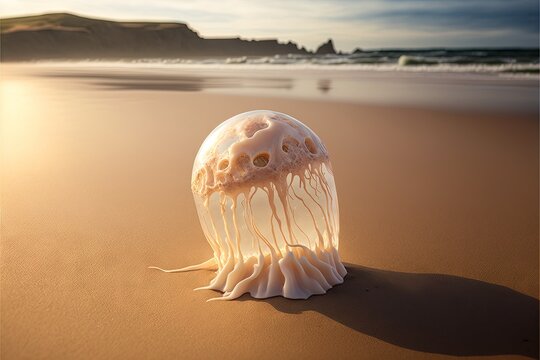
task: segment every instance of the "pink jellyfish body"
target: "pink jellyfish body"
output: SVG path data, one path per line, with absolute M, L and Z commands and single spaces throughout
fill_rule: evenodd
M 169 272 L 205 269 L 216 270 L 216 275 L 210 284 L 201 288 L 222 291 L 222 296 L 211 300 L 234 299 L 246 293 L 256 298 L 279 296 L 296 299 L 305 299 L 315 294 L 323 294 L 333 286 L 343 282 L 346 272 L 338 254 L 339 240 L 339 215 L 337 193 L 329 157 L 327 150 L 317 135 L 303 123 L 283 113 L 260 110 L 239 114 L 227 120 L 214 129 L 202 144 L 194 162 L 192 177 L 192 189 L 199 217 L 205 236 L 213 251 L 213 258 L 201 264 Z

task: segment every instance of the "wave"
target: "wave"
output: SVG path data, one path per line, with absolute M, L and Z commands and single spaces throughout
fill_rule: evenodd
M 197 60 L 181 59 L 167 60 L 173 63 L 182 63 L 249 64 L 271 64 L 275 65 L 290 64 L 350 65 L 355 64 L 391 64 L 403 66 L 434 65 L 450 64 L 459 65 L 493 65 L 516 64 L 536 64 L 540 63 L 538 49 L 517 49 L 465 50 L 423 49 L 421 50 L 381 50 L 359 51 L 349 54 L 324 55 L 322 56 L 293 54 L 257 57 L 253 56 L 248 56 Z
M 244 56 L 243 57 L 229 58 L 226 59 L 225 63 L 230 64 L 242 64 L 247 62 L 247 58 L 248 57 Z
M 398 63 L 400 66 L 421 65 L 432 65 L 439 64 L 437 61 L 431 60 L 427 58 L 410 56 L 408 55 L 403 55 L 398 58 Z
M 193 68 L 222 69 L 233 67 L 251 69 L 295 70 L 299 69 L 336 70 L 381 71 L 430 72 L 473 73 L 486 73 L 499 74 L 505 76 L 518 76 L 525 77 L 538 76 L 540 69 L 539 49 L 432 49 L 410 50 L 391 49 L 387 50 L 356 51 L 351 54 L 341 54 L 320 56 L 291 54 L 287 55 L 263 56 L 258 57 L 249 56 L 196 59 L 143 59 L 119 61 L 115 64 L 121 63 L 155 66 L 176 66 Z

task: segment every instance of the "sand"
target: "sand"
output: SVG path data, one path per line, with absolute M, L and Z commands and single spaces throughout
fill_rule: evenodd
M 2 121 L 1 358 L 95 359 L 100 358 L 202 359 L 209 358 L 267 359 L 288 358 L 339 359 L 440 358 L 450 355 L 506 355 L 538 357 L 538 225 L 538 114 L 473 112 L 363 105 L 340 102 L 298 100 L 173 91 L 101 91 L 69 81 L 58 83 L 49 79 L 11 78 L 2 82 L 1 114 Z M 341 213 L 340 253 L 350 272 L 344 284 L 304 302 L 282 299 L 254 300 L 247 296 L 232 302 L 204 302 L 217 294 L 207 291 L 195 292 L 191 289 L 209 283 L 212 272 L 168 274 L 150 270 L 146 266 L 181 267 L 207 260 L 212 254 L 199 226 L 190 188 L 191 165 L 201 141 L 219 122 L 237 113 L 254 109 L 271 109 L 290 114 L 309 125 L 324 141 L 333 160 Z

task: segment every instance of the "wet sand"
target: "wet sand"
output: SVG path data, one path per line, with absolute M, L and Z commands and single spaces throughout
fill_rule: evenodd
M 2 359 L 29 358 L 187 358 L 290 358 L 339 359 L 434 358 L 448 356 L 508 355 L 538 357 L 538 225 L 538 118 L 536 113 L 487 112 L 370 105 L 273 97 L 237 96 L 186 91 L 101 89 L 73 80 L 3 74 L 1 99 L 2 137 L 1 352 Z M 270 109 L 290 114 L 309 125 L 325 142 L 333 161 L 340 204 L 341 225 L 340 252 L 350 273 L 344 284 L 304 302 L 282 299 L 254 300 L 244 295 L 239 301 L 206 303 L 216 293 L 191 290 L 210 282 L 212 272 L 166 274 L 146 269 L 150 264 L 168 268 L 192 265 L 212 256 L 200 228 L 190 190 L 191 165 L 201 141 L 219 122 L 237 113 L 254 109 Z
M 333 101 L 397 107 L 417 107 L 435 109 L 459 109 L 463 111 L 481 111 L 538 114 L 540 93 L 538 85 L 539 76 L 535 74 L 521 75 L 478 73 L 466 73 L 407 71 L 377 71 L 355 70 L 345 66 L 328 66 L 315 69 L 277 65 L 265 66 L 181 64 L 102 62 L 70 62 L 66 63 L 44 62 L 32 65 L 11 63 L 3 65 L 7 76 L 31 76 L 57 82 L 61 87 L 74 81 L 98 89 L 112 91 L 128 90 L 133 91 L 152 90 L 161 91 L 199 92 L 251 96 L 257 96 L 324 101 Z

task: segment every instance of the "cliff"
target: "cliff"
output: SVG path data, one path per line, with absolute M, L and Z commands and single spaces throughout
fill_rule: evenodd
M 146 58 L 170 58 L 212 56 L 263 56 L 281 54 L 310 54 L 307 50 L 292 42 L 280 43 L 276 40 L 247 40 L 239 38 L 203 38 L 183 23 L 135 22 L 120 22 L 88 18 L 66 13 L 57 13 L 23 17 L 0 19 L 0 57 L 2 61 L 18 61 L 44 59 L 123 59 Z

